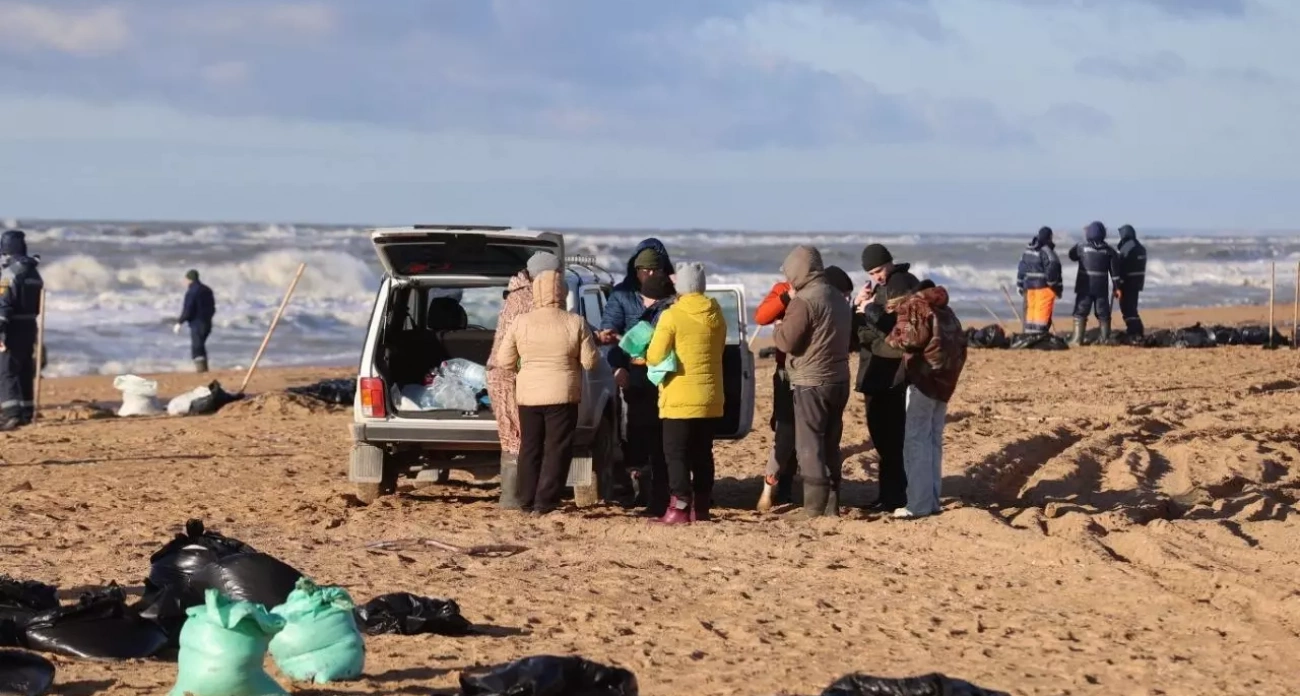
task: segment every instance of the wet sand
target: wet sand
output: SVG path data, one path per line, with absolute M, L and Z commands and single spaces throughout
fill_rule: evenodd
M 802 522 L 794 514 L 759 515 L 752 511 L 769 447 L 770 361 L 761 362 L 756 430 L 744 441 L 718 444 L 718 521 L 685 529 L 655 529 L 618 508 L 599 508 L 536 519 L 497 510 L 494 484 L 465 478 L 359 507 L 346 480 L 349 412 L 272 393 L 203 418 L 96 419 L 74 399 L 116 401 L 109 377 L 46 380 L 47 422 L 0 438 L 4 572 L 69 588 L 111 582 L 139 586 L 148 570 L 148 556 L 191 516 L 289 562 L 321 582 L 342 584 L 360 601 L 390 590 L 454 598 L 487 635 L 468 638 L 386 637 L 369 638 L 366 677 L 360 682 L 294 689 L 301 694 L 426 693 L 453 688 L 459 670 L 539 653 L 575 653 L 636 671 L 644 694 L 818 694 L 835 676 L 858 670 L 897 676 L 939 671 L 1016 694 L 1291 694 L 1300 675 L 1293 656 L 1300 650 L 1300 521 L 1292 507 L 1300 491 L 1300 352 L 1237 348 L 1194 350 L 1087 348 L 1060 352 L 973 351 L 947 419 L 944 514 L 908 523 L 850 510 L 843 519 Z M 171 687 L 175 665 L 155 662 L 106 664 L 56 658 L 62 694 L 161 694 Z M 866 441 L 861 401 L 854 399 L 847 417 L 847 505 L 860 505 L 874 497 L 875 456 Z M 477 559 L 431 550 L 373 553 L 368 542 L 424 535 L 457 544 L 519 543 L 530 549 L 511 558 Z M 1147 314 L 1151 326 L 1263 320 L 1259 307 Z M 349 369 L 260 371 L 250 389 L 260 393 L 349 373 Z M 204 383 L 212 376 L 160 376 L 164 397 Z M 215 375 L 232 388 L 241 376 Z

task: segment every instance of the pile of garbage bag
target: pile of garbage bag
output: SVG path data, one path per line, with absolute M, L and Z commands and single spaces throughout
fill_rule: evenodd
M 234 395 L 230 394 L 223 389 L 219 381 L 213 381 L 208 385 L 195 388 L 172 399 L 167 406 L 167 413 L 172 416 L 212 415 L 226 405 L 243 398 L 243 394 Z
M 120 660 L 154 657 L 168 644 L 167 633 L 157 624 L 142 617 L 127 605 L 124 591 L 115 585 L 85 593 L 73 604 L 64 606 L 58 600 L 56 587 L 37 582 L 21 582 L 5 576 L 0 578 L 0 644 L 77 658 Z
M 823 691 L 821 696 L 1010 696 L 1006 693 L 982 688 L 961 680 L 953 679 L 938 673 L 908 678 L 887 678 L 858 673 L 842 676 Z
M 331 379 L 322 381 L 309 385 L 287 388 L 288 392 L 316 399 L 325 403 L 350 406 L 354 403 L 357 383 L 355 379 Z
M 1024 333 L 1013 335 L 1010 340 L 1010 348 L 1020 350 L 1068 350 L 1069 346 L 1065 339 L 1057 335 L 1049 333 Z
M 413 384 L 394 388 L 399 411 L 434 411 L 445 410 L 471 413 L 490 408 L 491 404 L 487 393 L 486 368 L 482 365 L 463 358 L 454 358 L 443 363 L 426 375 L 423 384 Z
M 562 694 L 572 696 L 638 696 L 639 690 L 635 674 L 625 669 L 603 665 L 574 656 L 561 657 L 544 655 L 530 657 L 478 671 L 461 673 L 459 680 L 462 696 L 558 696 Z
M 35 654 L 18 650 L 0 650 L 0 694 L 22 696 L 41 696 L 48 693 L 54 682 L 56 670 L 54 665 L 48 660 Z
M 472 624 L 462 616 L 459 605 L 453 600 L 433 599 L 406 593 L 394 593 L 380 596 L 355 609 L 356 619 L 367 635 L 391 634 L 406 635 L 433 634 L 448 636 L 464 636 L 474 633 Z
M 976 329 L 972 327 L 966 329 L 966 337 L 967 345 L 972 348 L 986 348 L 1005 349 L 1011 347 L 1011 341 L 1001 326 L 995 324 Z
M 1152 331 L 1137 339 L 1130 339 L 1122 332 L 1114 334 L 1108 345 L 1127 345 L 1150 348 L 1205 348 L 1221 346 L 1268 346 L 1269 328 L 1262 326 L 1229 327 L 1220 325 L 1206 327 L 1198 323 L 1192 326 L 1175 329 L 1164 329 Z M 1030 333 L 1007 335 L 1000 325 L 991 325 L 980 328 L 967 328 L 966 333 L 967 345 L 972 348 L 1058 350 L 1069 349 L 1068 334 Z M 1293 343 L 1287 336 L 1273 328 L 1273 346 L 1288 347 Z M 1085 335 L 1085 345 L 1100 345 L 1099 332 L 1095 328 Z

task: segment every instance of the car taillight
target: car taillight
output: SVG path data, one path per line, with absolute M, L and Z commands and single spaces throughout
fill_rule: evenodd
M 362 378 L 359 385 L 362 410 L 362 415 L 367 418 L 386 418 L 385 386 L 383 380 L 378 378 Z

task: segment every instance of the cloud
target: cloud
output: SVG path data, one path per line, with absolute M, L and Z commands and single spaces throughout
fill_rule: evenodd
M 1231 86 L 1255 88 L 1272 88 L 1288 86 L 1292 83 L 1288 80 L 1264 69 L 1253 67 L 1220 67 L 1209 71 L 1210 77 L 1216 80 Z
M 1188 19 L 1202 19 L 1217 18 L 1240 19 L 1246 17 L 1251 10 L 1251 0 L 1012 0 L 1020 4 L 1046 9 L 1066 7 L 1086 11 L 1117 11 L 1133 9 L 1142 9 L 1154 11 L 1167 16 Z
M 498 0 L 384 0 L 383 4 L 333 0 L 274 4 L 259 0 L 189 0 L 169 5 L 123 0 L 116 5 L 123 37 L 129 27 L 141 36 L 102 60 L 69 62 L 56 56 L 29 56 L 22 69 L 0 64 L 0 91 L 112 101 L 146 100 L 212 115 L 261 116 L 293 120 L 353 122 L 433 132 L 459 131 L 523 136 L 605 138 L 646 145 L 738 149 L 932 141 L 992 147 L 1015 146 L 1032 138 L 988 101 L 939 99 L 885 91 L 855 75 L 824 70 L 756 50 L 745 41 L 744 19 L 763 8 L 801 3 L 752 0 L 661 0 L 653 2 Z M 801 0 L 857 21 L 878 22 L 937 38 L 942 27 L 927 0 Z
M 1135 83 L 1164 83 L 1187 76 L 1189 71 L 1186 60 L 1179 55 L 1170 51 L 1162 51 L 1126 58 L 1111 56 L 1091 56 L 1083 58 L 1076 63 L 1075 71 L 1084 76 L 1113 79 Z
M 114 52 L 126 46 L 131 34 L 123 13 L 116 7 L 96 7 L 62 12 L 42 4 L 18 2 L 0 2 L 0 38 L 7 47 L 29 50 L 49 50 L 61 53 L 88 56 Z
M 1054 104 L 1034 121 L 1039 130 L 1061 134 L 1075 134 L 1093 137 L 1105 135 L 1113 130 L 1115 125 L 1114 120 L 1110 115 L 1090 105 L 1076 102 Z

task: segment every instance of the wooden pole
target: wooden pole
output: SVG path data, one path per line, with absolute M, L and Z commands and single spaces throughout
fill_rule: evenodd
M 1297 349 L 1297 338 L 1300 338 L 1300 263 L 1297 263 L 1293 307 L 1293 317 L 1291 343 L 1291 349 Z
M 981 302 L 981 306 L 985 309 L 994 320 L 998 326 L 1002 326 L 1003 323 L 996 313 L 986 304 Z
M 1275 348 L 1274 342 L 1275 322 L 1275 302 L 1276 280 L 1276 262 L 1271 263 L 1270 288 L 1269 321 L 1269 335 L 1267 345 L 1269 349 Z
M 46 297 L 46 292 L 43 286 L 39 294 L 37 339 L 35 351 L 35 372 L 33 390 L 33 412 L 32 419 L 34 423 L 38 417 L 40 406 L 43 363 L 45 358 L 44 341 Z
M 306 263 L 301 263 L 296 272 L 274 317 L 254 359 L 237 393 L 243 394 L 254 372 L 268 345 L 269 341 L 281 318 L 294 291 L 306 267 Z
M 1016 307 L 1008 290 L 1005 284 L 1000 283 L 1000 286 L 1008 304 L 1021 327 L 1021 331 L 1024 333 L 1025 329 L 1024 319 Z

